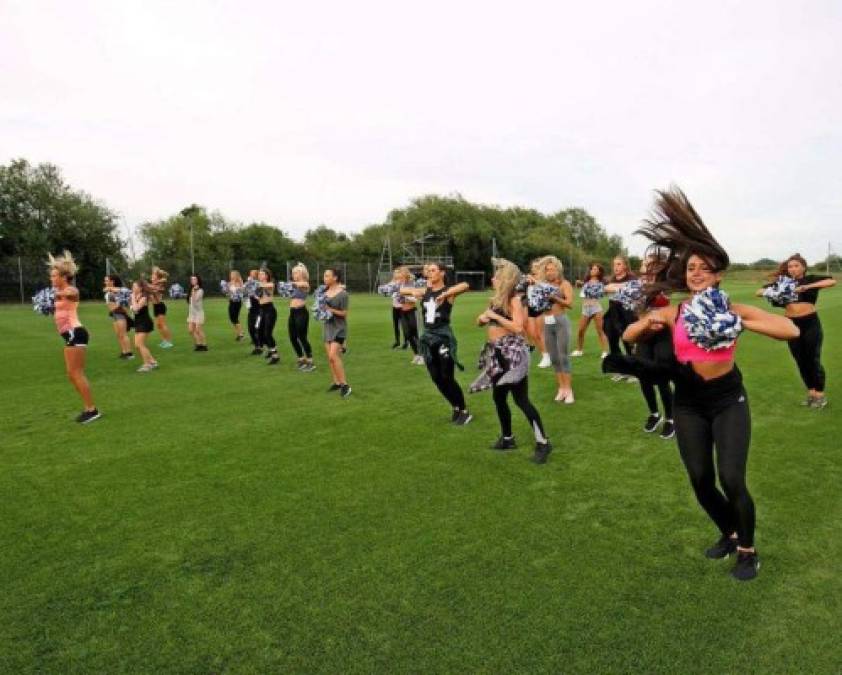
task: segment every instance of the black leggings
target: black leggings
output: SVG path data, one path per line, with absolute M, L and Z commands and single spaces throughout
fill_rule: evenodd
M 261 347 L 260 331 L 257 327 L 257 323 L 260 312 L 260 306 L 257 300 L 252 298 L 250 301 L 250 305 L 247 318 L 247 326 L 251 341 L 255 348 Z
M 409 343 L 413 351 L 417 356 L 419 349 L 418 341 L 419 337 L 417 319 L 417 313 L 415 307 L 411 310 L 407 311 L 401 310 L 401 315 L 400 319 L 405 341 Z
M 546 437 L 539 413 L 529 399 L 528 392 L 528 376 L 516 384 L 500 385 L 494 385 L 492 390 L 493 398 L 501 428 L 501 432 L 504 437 L 509 438 L 513 437 L 511 412 L 508 405 L 507 398 L 510 392 L 516 405 L 521 409 L 527 420 L 537 442 L 546 442 Z
M 229 320 L 232 325 L 236 325 L 240 323 L 239 319 L 241 311 L 242 305 L 242 301 L 229 301 L 228 310 Z
M 288 329 L 290 341 L 296 354 L 299 359 L 305 356 L 309 359 L 312 358 L 312 349 L 308 337 L 309 314 L 307 308 L 303 306 L 302 307 L 290 308 L 288 323 Z
M 441 393 L 455 410 L 467 410 L 463 392 L 455 377 L 455 364 L 449 352 L 442 354 L 438 348 L 444 343 L 438 343 L 431 347 L 430 357 L 425 362 L 431 378 Z
M 668 376 L 658 376 L 648 373 L 639 377 L 640 387 L 647 404 L 650 414 L 658 414 L 657 400 L 655 391 L 656 387 L 660 393 L 665 419 L 673 419 L 673 397 Z M 672 351 L 672 340 L 670 331 L 661 331 L 645 342 L 638 343 L 635 348 L 634 356 L 646 363 L 658 361 L 663 351 L 668 359 Z
M 400 332 L 402 316 L 402 310 L 400 307 L 396 307 L 392 306 L 392 317 L 394 336 L 394 340 L 395 344 L 399 344 L 401 340 L 400 339 Z
M 276 351 L 276 343 L 273 335 L 273 331 L 277 320 L 277 311 L 272 303 L 260 305 L 260 322 L 259 326 L 260 336 L 260 343 L 268 348 L 272 351 Z
M 620 344 L 623 333 L 628 326 L 636 320 L 635 315 L 631 312 L 623 307 L 619 302 L 611 300 L 604 318 L 603 328 L 609 344 L 609 350 L 610 354 L 621 354 Z M 632 350 L 631 344 L 627 342 L 623 342 L 624 347 L 627 354 L 631 354 Z
M 787 342 L 790 351 L 797 364 L 802 379 L 807 389 L 824 392 L 825 387 L 825 372 L 821 362 L 821 351 L 823 339 L 823 331 L 818 315 L 814 313 L 803 317 L 792 318 L 792 320 L 800 330 L 800 336 Z
M 749 406 L 739 370 L 735 367 L 730 373 L 705 383 L 699 376 L 685 375 L 676 381 L 675 414 L 676 434 L 680 453 L 698 501 L 724 536 L 737 532 L 739 546 L 748 548 L 754 545 L 755 507 L 746 484 L 746 472 L 751 427 Z M 716 485 L 717 472 L 722 491 Z M 716 468 L 714 464 L 714 447 L 716 452 Z

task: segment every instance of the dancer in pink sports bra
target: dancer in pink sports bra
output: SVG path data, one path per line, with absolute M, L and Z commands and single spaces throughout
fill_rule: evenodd
M 623 334 L 624 341 L 639 342 L 664 329 L 671 330 L 674 356 L 678 364 L 673 377 L 675 384 L 674 419 L 679 450 L 698 501 L 719 529 L 721 538 L 705 552 L 709 559 L 725 558 L 736 551 L 737 561 L 731 573 L 737 580 L 750 580 L 756 576 L 760 564 L 754 544 L 755 514 L 754 504 L 746 484 L 746 472 L 750 435 L 750 417 L 748 401 L 740 372 L 734 361 L 736 342 L 730 348 L 707 351 L 691 341 L 685 328 L 681 305 L 677 308 L 668 306 L 653 311 L 628 327 Z M 653 215 L 638 232 L 652 242 L 650 250 L 667 261 L 646 289 L 648 293 L 684 291 L 694 295 L 718 286 L 729 263 L 728 254 L 714 238 L 681 190 L 674 187 L 667 191 L 659 191 Z M 743 328 L 780 340 L 788 340 L 798 335 L 798 329 L 790 320 L 748 305 L 732 304 L 729 310 L 740 317 Z M 717 489 L 717 476 L 722 490 Z
M 76 418 L 77 423 L 86 424 L 98 419 L 101 415 L 94 403 L 90 386 L 84 371 L 87 347 L 89 340 L 88 332 L 80 323 L 78 316 L 79 291 L 72 283 L 78 269 L 69 251 L 65 251 L 62 255 L 54 257 L 50 254 L 48 260 L 50 279 L 55 295 L 55 313 L 54 317 L 58 332 L 65 341 L 64 355 L 67 375 L 83 400 L 85 408 Z

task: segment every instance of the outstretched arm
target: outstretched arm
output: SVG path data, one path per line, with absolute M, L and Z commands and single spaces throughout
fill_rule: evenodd
M 791 320 L 783 316 L 770 313 L 753 306 L 741 304 L 732 304 L 731 309 L 741 317 L 744 327 L 748 330 L 779 340 L 789 340 L 799 336 L 800 330 Z
M 465 281 L 448 288 L 436 298 L 436 303 L 439 304 L 446 300 L 452 302 L 454 298 L 469 290 L 469 286 Z
M 668 308 L 653 311 L 628 326 L 625 330 L 622 336 L 622 340 L 628 342 L 638 342 L 646 339 L 654 333 L 659 332 L 668 327 L 672 327 L 674 309 Z

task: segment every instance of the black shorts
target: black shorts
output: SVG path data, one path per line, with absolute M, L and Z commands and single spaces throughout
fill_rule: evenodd
M 87 347 L 89 340 L 89 333 L 83 326 L 79 326 L 67 331 L 61 333 L 61 337 L 65 340 L 65 347 Z
M 153 303 L 153 314 L 155 317 L 160 316 L 166 316 L 167 312 L 167 305 L 163 302 L 158 303 Z
M 152 320 L 148 316 L 148 314 L 144 316 L 136 316 L 134 322 L 134 328 L 136 333 L 149 333 L 153 332 L 154 328 Z
M 528 317 L 532 318 L 536 318 L 542 315 L 543 312 L 534 309 L 530 306 L 527 303 L 527 311 Z

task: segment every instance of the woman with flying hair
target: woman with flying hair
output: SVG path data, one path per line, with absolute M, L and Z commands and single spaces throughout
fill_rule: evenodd
M 65 250 L 62 255 L 56 256 L 49 254 L 47 264 L 55 301 L 54 319 L 58 332 L 65 342 L 64 355 L 66 370 L 69 379 L 83 400 L 84 410 L 77 416 L 76 421 L 81 424 L 86 424 L 98 419 L 101 415 L 94 403 L 90 385 L 85 374 L 85 363 L 89 336 L 88 332 L 78 319 L 79 291 L 73 284 L 78 268 L 70 252 Z
M 648 339 L 660 331 L 670 331 L 674 361 L 663 366 L 671 371 L 675 383 L 674 420 L 679 450 L 698 501 L 719 530 L 721 538 L 704 553 L 711 559 L 722 559 L 736 552 L 738 558 L 731 574 L 738 580 L 750 580 L 756 576 L 760 564 L 754 544 L 755 508 L 746 483 L 746 473 L 750 434 L 749 406 L 740 371 L 734 360 L 738 333 L 744 328 L 782 341 L 798 337 L 798 328 L 789 320 L 748 305 L 730 304 L 718 287 L 729 262 L 728 254 L 714 238 L 681 190 L 674 187 L 666 191 L 658 191 L 653 214 L 637 232 L 652 242 L 648 255 L 664 261 L 645 288 L 648 296 L 674 292 L 690 293 L 691 299 L 673 307 L 664 307 L 651 311 L 628 327 L 622 339 L 634 343 Z M 717 489 L 717 474 L 722 490 Z
M 163 300 L 164 295 L 166 291 L 166 284 L 168 280 L 168 272 L 157 266 L 153 266 L 151 273 L 150 279 L 147 285 L 152 294 L 149 299 L 152 301 L 152 307 L 155 324 L 163 337 L 159 347 L 166 349 L 173 347 L 172 338 L 172 334 L 166 319 L 167 311 L 167 306 Z
M 516 265 L 504 259 L 493 259 L 494 273 L 491 281 L 494 292 L 488 308 L 477 317 L 477 324 L 487 329 L 487 342 L 480 355 L 480 367 L 482 372 L 470 389 L 472 393 L 491 388 L 494 402 L 501 429 L 501 435 L 491 447 L 496 450 L 506 451 L 517 447 L 512 428 L 512 416 L 507 400 L 510 394 L 527 419 L 535 439 L 535 447 L 532 461 L 539 464 L 545 464 L 552 447 L 545 433 L 539 413 L 529 399 L 528 392 L 529 351 L 524 337 L 527 314 L 518 291 L 521 274 Z
M 572 387 L 571 362 L 570 358 L 571 326 L 566 313 L 573 305 L 573 286 L 563 275 L 563 265 L 559 259 L 551 255 L 540 258 L 537 264 L 539 281 L 553 286 L 558 290 L 550 297 L 551 303 L 550 308 L 543 312 L 543 335 L 545 347 L 550 356 L 550 360 L 556 375 L 557 389 L 555 401 L 570 404 L 575 403 Z
M 828 404 L 825 394 L 825 371 L 821 363 L 821 353 L 823 338 L 823 332 L 816 308 L 819 291 L 836 285 L 836 280 L 829 276 L 809 274 L 807 262 L 800 254 L 795 253 L 781 263 L 775 276 L 792 279 L 795 283 L 794 296 L 779 304 L 784 304 L 785 316 L 793 321 L 800 331 L 800 335 L 787 343 L 807 391 L 806 401 L 802 404 L 811 408 L 822 409 Z M 763 295 L 765 289 L 760 289 L 756 295 Z

